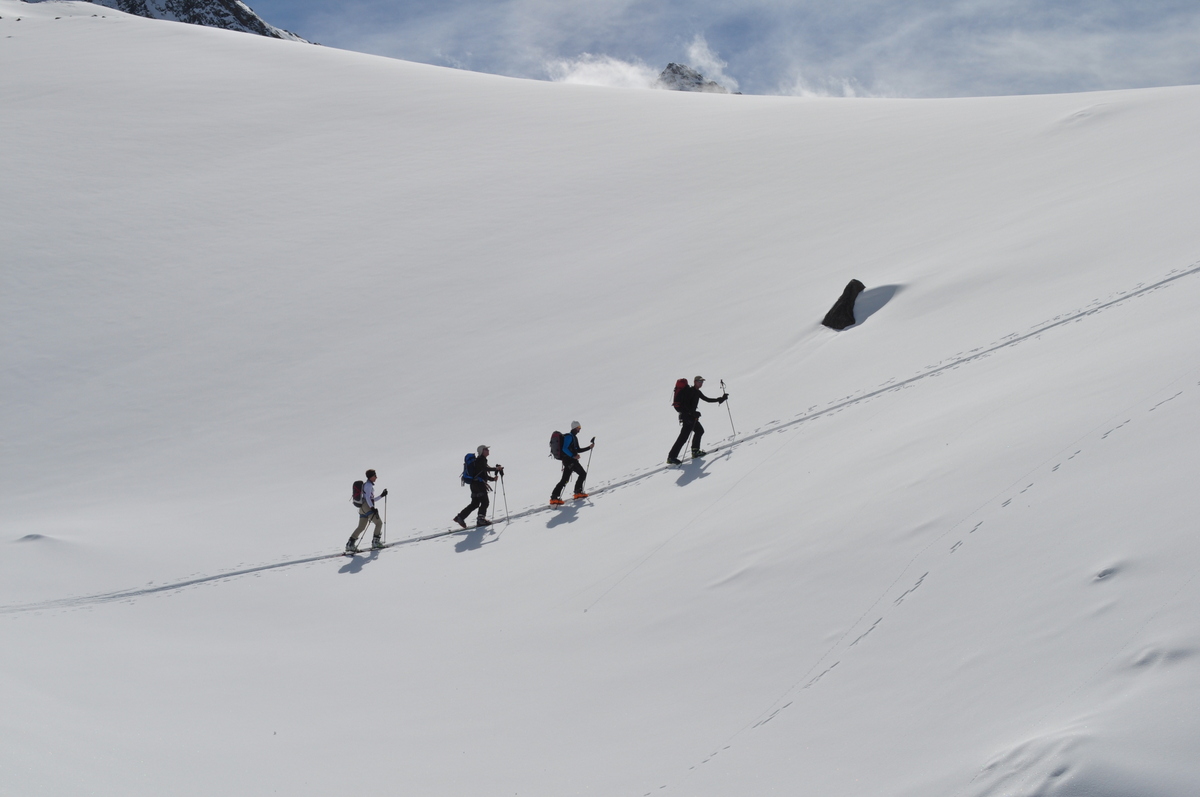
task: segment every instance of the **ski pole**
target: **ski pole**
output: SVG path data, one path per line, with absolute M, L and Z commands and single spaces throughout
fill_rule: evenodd
M 592 453 L 594 450 L 595 440 L 594 436 L 591 441 L 591 446 L 589 450 L 589 456 L 586 470 L 589 475 L 591 471 L 590 467 L 590 463 L 592 458 Z
M 388 504 L 387 499 L 387 495 L 384 495 L 384 501 L 385 507 L 383 521 L 383 534 L 382 532 L 383 544 L 387 545 L 386 544 L 387 540 L 386 530 L 387 522 L 387 508 Z
M 507 501 L 505 485 L 504 478 L 504 473 L 501 471 L 500 478 L 506 513 L 506 526 L 509 521 L 509 513 Z
M 732 433 L 733 437 L 736 437 L 736 431 L 732 417 L 730 407 L 729 409 L 726 387 L 723 379 L 719 382 L 723 392 L 723 396 L 726 396 L 725 403 L 730 420 Z

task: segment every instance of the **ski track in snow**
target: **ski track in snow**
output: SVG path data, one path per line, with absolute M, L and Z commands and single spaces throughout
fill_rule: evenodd
M 715 447 L 711 451 L 728 451 L 742 444 L 827 416 L 958 368 L 1068 324 L 1078 322 L 1126 302 L 1163 288 L 1185 277 L 1200 274 L 1200 260 L 1184 268 L 1175 269 L 1151 284 L 1140 283 L 1133 288 L 1093 302 L 1081 309 L 1054 317 L 1023 333 L 1009 333 L 993 344 L 958 353 L 927 368 L 914 376 L 898 381 L 893 378 L 872 389 L 835 400 L 819 410 L 816 404 L 803 413 L 787 421 L 774 421 Z M 344 553 L 338 552 L 246 567 L 211 575 L 205 575 L 160 585 L 22 604 L 0 606 L 0 615 L 6 615 L 107 604 L 176 591 L 191 587 L 290 567 L 343 558 Z M 593 497 L 639 482 L 672 468 L 664 464 L 600 485 L 590 493 Z M 981 507 L 953 526 L 922 550 L 866 612 L 864 618 L 891 591 L 917 560 L 931 547 L 995 499 L 989 499 Z M 585 610 L 591 609 L 693 522 L 694 518 L 626 572 Z M 427 533 L 386 544 L 384 550 L 463 533 L 461 528 Z M 832 665 L 811 681 L 805 681 L 861 622 L 860 617 L 800 681 L 811 686 L 836 664 Z M 508 515 L 503 528 L 513 521 L 552 511 L 551 507 L 538 505 Z M 759 727 L 763 715 L 775 716 L 783 708 L 774 708 L 798 687 L 799 682 L 791 687 L 748 727 Z M 1179 391 L 1148 409 L 1152 412 L 1183 394 Z M 1126 420 L 1103 433 L 1102 440 L 1131 422 Z M 744 480 L 745 476 L 713 502 L 718 504 Z M 896 606 L 924 580 L 926 573 L 912 588 L 897 599 Z M 1001 506 L 1006 507 L 1015 499 L 1013 494 Z M 1077 450 L 1065 460 L 1074 459 L 1082 450 Z M 973 533 L 983 524 L 981 520 L 969 533 Z M 1014 485 L 1005 489 L 1001 494 L 1010 493 Z M 1035 485 L 1028 483 L 1022 493 Z M 1030 477 L 1027 473 L 1016 484 Z M 958 550 L 961 540 L 950 551 Z M 1058 471 L 1061 462 L 1052 469 Z

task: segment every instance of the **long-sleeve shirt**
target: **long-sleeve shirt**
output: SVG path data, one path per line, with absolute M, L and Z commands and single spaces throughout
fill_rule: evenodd
M 371 509 L 375 508 L 374 483 L 368 479 L 363 483 L 362 494 L 362 505 L 364 509 Z

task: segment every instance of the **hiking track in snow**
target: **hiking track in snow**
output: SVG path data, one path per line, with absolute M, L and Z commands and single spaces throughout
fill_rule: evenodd
M 892 379 L 874 388 L 838 399 L 819 409 L 816 405 L 789 420 L 771 422 L 737 438 L 729 439 L 712 448 L 710 453 L 731 450 L 744 443 L 768 436 L 835 413 L 982 359 L 1063 326 L 1080 321 L 1168 286 L 1186 277 L 1200 275 L 1200 260 L 1186 267 L 1172 270 L 1154 283 L 1142 283 L 1104 299 L 1096 299 L 1084 308 L 1065 313 L 1038 324 L 1024 333 L 1010 333 L 994 343 L 952 355 L 903 380 Z M 21 604 L 0 606 L 0 616 L 52 610 L 67 609 L 129 601 L 139 598 L 325 560 L 343 559 L 344 553 L 336 552 L 244 567 L 210 575 L 203 575 L 159 585 Z M 674 467 L 663 464 L 601 484 L 589 493 L 593 497 L 637 483 Z M 463 533 L 461 528 L 426 533 L 385 544 L 384 550 Z M 590 609 L 689 525 L 689 520 L 683 527 L 622 576 L 590 605 Z M 505 527 L 513 521 L 553 511 L 553 507 L 540 505 L 520 510 L 508 516 Z M 776 708 L 782 697 L 749 727 L 760 727 L 792 703 Z M 842 644 L 845 634 L 806 674 L 803 682 Z M 928 571 L 906 592 L 894 600 L 897 607 L 921 585 Z M 877 605 L 912 567 L 911 562 L 872 606 Z M 930 543 L 931 547 L 976 514 L 977 510 Z M 1182 395 L 1184 391 L 1179 391 L 1150 407 L 1149 413 Z M 1030 482 L 999 505 L 1006 508 L 1016 495 L 1033 487 Z M 806 683 L 808 688 L 836 666 L 836 662 Z M 1128 419 L 1109 428 L 1100 439 L 1105 438 L 1128 423 Z M 881 621 L 882 617 L 848 647 L 858 643 Z M 1001 492 L 1006 495 L 1013 492 L 1023 478 Z M 862 622 L 861 618 L 846 631 L 846 636 Z M 952 554 L 963 544 L 960 540 L 949 550 Z M 973 534 L 984 524 L 981 520 L 968 534 Z M 913 563 L 927 552 L 927 547 L 914 557 Z M 787 690 L 785 697 L 795 691 L 798 683 Z M 1077 450 L 1063 461 L 1072 459 L 1081 452 Z M 1050 472 L 1056 471 L 1064 464 L 1060 461 Z M 990 505 L 991 499 L 978 509 Z

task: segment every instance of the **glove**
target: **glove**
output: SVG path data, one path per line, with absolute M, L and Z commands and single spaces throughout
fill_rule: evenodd
M 724 394 L 718 401 L 718 403 L 725 403 L 729 397 L 729 395 L 728 394 Z
M 385 498 L 388 494 L 388 490 L 385 488 L 381 493 L 379 497 L 381 498 Z

